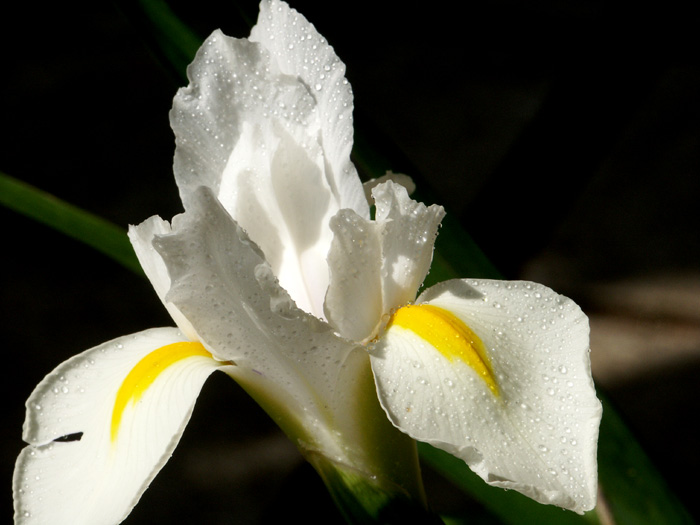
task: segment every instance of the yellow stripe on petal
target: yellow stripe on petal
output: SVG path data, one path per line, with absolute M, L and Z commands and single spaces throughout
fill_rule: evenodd
M 471 367 L 485 382 L 494 395 L 499 396 L 499 391 L 483 342 L 464 322 L 447 310 L 433 305 L 423 304 L 419 305 L 408 305 L 401 308 L 394 313 L 386 329 L 394 325 L 411 331 L 427 342 L 436 349 L 451 362 L 458 358 Z
M 145 392 L 165 369 L 179 361 L 190 357 L 201 356 L 213 358 L 211 354 L 198 342 L 179 342 L 160 347 L 141 359 L 125 378 L 117 394 L 112 414 L 111 429 L 111 441 L 115 443 L 124 410 L 129 402 L 136 402 Z

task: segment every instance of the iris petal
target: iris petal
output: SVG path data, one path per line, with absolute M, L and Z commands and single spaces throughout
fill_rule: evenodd
M 326 318 L 344 336 L 355 341 L 364 341 L 375 336 L 381 326 L 387 322 L 392 311 L 412 301 L 429 270 L 433 252 L 433 245 L 444 210 L 439 206 L 426 206 L 409 198 L 405 187 L 388 180 L 372 189 L 377 208 L 376 219 L 372 221 L 364 219 L 350 210 L 341 210 L 331 221 L 334 237 L 328 257 L 331 277 L 325 304 Z
M 280 282 L 303 310 L 323 318 L 323 302 L 328 282 L 327 255 L 332 237 L 328 220 L 341 209 L 349 208 L 367 219 L 369 211 L 359 179 L 349 157 L 352 144 L 352 94 L 344 76 L 345 69 L 331 48 L 308 21 L 283 2 L 262 2 L 260 16 L 249 40 L 233 39 L 216 30 L 206 41 L 188 70 L 190 85 L 178 91 L 173 104 L 171 123 L 176 135 L 175 174 L 185 208 L 189 207 L 193 194 L 200 185 L 210 188 L 233 218 L 244 228 L 262 250 Z
M 214 370 L 229 368 L 214 359 L 196 343 L 189 343 L 175 328 L 159 328 L 119 338 L 79 354 L 59 366 L 39 384 L 27 402 L 27 416 L 24 428 L 24 438 L 30 445 L 22 451 L 17 461 L 13 483 L 16 524 L 64 523 L 93 525 L 118 523 L 126 517 L 157 473 L 170 457 L 183 432 L 203 383 Z M 159 354 L 161 363 L 169 366 L 154 366 L 153 353 Z M 138 393 L 137 399 L 132 396 L 122 397 L 131 383 L 131 393 Z M 140 377 L 139 385 L 133 385 L 134 373 Z M 149 361 L 148 371 L 143 368 L 144 360 Z M 173 353 L 177 348 L 186 348 L 185 352 Z
M 439 308 L 469 327 L 482 343 L 489 372 L 498 388 L 498 396 L 480 368 L 439 351 L 440 339 L 407 327 L 411 320 L 390 325 L 371 351 L 371 359 L 380 400 L 392 422 L 415 439 L 429 443 L 465 460 L 474 471 L 490 484 L 519 491 L 540 502 L 554 504 L 580 512 L 591 509 L 595 505 L 597 480 L 596 449 L 601 406 L 595 395 L 590 373 L 587 318 L 573 302 L 536 283 L 477 280 L 453 280 L 431 287 L 418 298 L 418 308 Z
M 341 444 L 351 443 L 358 426 L 354 416 L 357 403 L 353 383 L 368 365 L 367 354 L 359 345 L 337 336 L 330 326 L 299 308 L 281 286 L 260 250 L 222 207 L 208 188 L 202 187 L 194 195 L 189 209 L 173 221 L 172 233 L 158 238 L 155 243 L 171 275 L 173 285 L 168 297 L 190 321 L 205 345 L 217 359 L 234 362 L 237 366 L 230 374 L 247 388 L 289 434 L 302 435 L 307 445 L 344 458 Z

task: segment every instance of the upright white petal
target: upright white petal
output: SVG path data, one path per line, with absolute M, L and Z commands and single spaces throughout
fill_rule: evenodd
M 435 205 L 427 206 L 411 199 L 404 187 L 391 181 L 387 182 L 374 188 L 372 192 L 376 205 L 376 221 L 384 225 L 383 240 L 383 258 L 382 292 L 386 312 L 413 301 L 428 272 L 432 261 L 433 247 L 439 225 L 445 214 L 443 207 Z
M 428 207 L 410 199 L 404 187 L 391 181 L 387 181 L 376 186 L 373 190 L 376 207 L 376 217 L 374 221 L 366 220 L 349 210 L 342 210 L 330 221 L 334 236 L 328 258 L 331 277 L 325 305 L 327 319 L 343 336 L 356 341 L 363 341 L 376 335 L 379 328 L 386 322 L 391 311 L 413 300 L 429 269 L 432 258 L 434 242 L 439 224 L 445 214 L 443 208 L 435 205 Z
M 153 286 L 159 298 L 164 305 L 179 328 L 191 340 L 198 340 L 196 333 L 189 322 L 173 304 L 166 301 L 165 297 L 171 286 L 170 278 L 163 260 L 154 248 L 152 243 L 156 235 L 162 235 L 170 232 L 170 224 L 155 215 L 137 226 L 130 225 L 128 235 L 138 259 L 144 272 Z
M 324 297 L 328 283 L 327 255 L 332 236 L 327 223 L 340 208 L 351 208 L 364 217 L 369 215 L 359 179 L 349 158 L 352 141 L 352 96 L 343 78 L 344 68 L 331 49 L 306 20 L 284 4 L 262 2 L 260 21 L 250 41 L 230 38 L 217 31 L 206 40 L 188 70 L 191 85 L 178 91 L 171 113 L 171 123 L 176 135 L 175 175 L 185 207 L 189 207 L 193 192 L 200 184 L 211 188 L 227 210 L 259 245 L 280 281 L 301 308 L 322 318 Z
M 587 318 L 573 302 L 536 283 L 478 280 L 454 280 L 437 285 L 426 291 L 412 308 L 423 309 L 416 317 L 407 317 L 400 309 L 370 354 L 381 402 L 393 423 L 416 439 L 430 443 L 465 460 L 474 471 L 490 484 L 519 491 L 540 502 L 554 504 L 580 512 L 591 509 L 595 505 L 597 480 L 596 451 L 601 406 L 596 397 L 590 373 Z M 458 341 L 450 351 L 444 347 Z
M 273 56 L 283 73 L 300 79 L 316 100 L 321 127 L 320 132 L 326 160 L 326 175 L 338 199 L 340 208 L 350 208 L 365 218 L 369 216 L 363 190 L 355 168 L 349 158 L 353 140 L 353 122 L 352 118 L 353 100 L 351 86 L 345 78 L 345 66 L 328 43 L 304 17 L 285 3 L 277 0 L 263 0 L 261 4 L 258 22 L 251 32 L 250 40 L 261 43 Z
M 154 477 L 170 457 L 190 417 L 195 400 L 206 378 L 223 364 L 214 360 L 199 343 L 189 343 L 175 328 L 158 328 L 119 338 L 84 352 L 63 363 L 44 379 L 29 398 L 23 437 L 30 445 L 21 452 L 16 464 L 13 482 L 16 524 L 55 524 L 89 525 L 118 523 L 126 517 Z
M 372 192 L 375 187 L 387 181 L 391 181 L 406 188 L 407 194 L 410 196 L 416 190 L 416 186 L 412 178 L 407 175 L 400 173 L 395 173 L 391 171 L 387 171 L 384 175 L 377 178 L 371 179 L 362 184 L 366 199 L 370 205 L 374 203 L 374 199 L 372 195 Z
M 325 313 L 329 323 L 334 326 L 339 333 L 350 340 L 361 341 L 371 337 L 379 329 L 385 309 L 382 293 L 382 227 L 377 223 L 360 217 L 351 210 L 342 210 L 330 221 L 334 236 L 328 258 L 330 273 L 330 281 L 325 302 Z
M 204 343 L 218 359 L 234 362 L 238 366 L 230 373 L 256 397 L 286 431 L 309 441 L 301 447 L 323 448 L 324 454 L 344 460 L 341 442 L 353 443 L 349 436 L 357 425 L 353 418 L 353 388 L 349 388 L 360 369 L 369 362 L 365 352 L 354 344 L 336 336 L 330 326 L 298 308 L 278 282 L 259 249 L 225 211 L 207 187 L 195 192 L 188 212 L 173 219 L 173 233 L 156 239 L 155 245 L 168 268 L 173 284 L 166 300 L 173 302 L 192 324 Z

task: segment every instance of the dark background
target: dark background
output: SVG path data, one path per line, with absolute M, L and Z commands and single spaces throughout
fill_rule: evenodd
M 393 161 L 390 168 L 410 174 L 460 221 L 507 277 L 538 280 L 575 299 L 591 317 L 594 371 L 673 488 L 693 512 L 699 509 L 694 493 L 700 460 L 695 429 L 700 361 L 700 213 L 700 72 L 693 19 L 686 4 L 557 0 L 533 2 L 506 1 L 437 3 L 338 1 L 332 2 L 292 2 L 336 48 L 355 92 L 356 124 Z M 168 220 L 181 209 L 171 170 L 174 142 L 167 115 L 179 81 L 144 44 L 140 29 L 125 16 L 134 6 L 96 2 L 83 10 L 68 4 L 13 4 L 14 13 L 0 17 L 2 53 L 0 169 L 125 227 L 157 213 Z M 21 442 L 24 401 L 39 380 L 69 356 L 112 338 L 151 327 L 172 324 L 147 282 L 86 246 L 2 208 L 3 242 L 0 287 L 0 316 L 5 364 L 1 381 L 4 406 L 1 440 L 2 515 L 11 515 L 11 473 Z M 325 495 L 294 449 L 234 383 L 222 376 L 207 383 L 180 447 L 125 523 L 261 523 L 283 516 L 301 516 L 309 522 L 329 519 Z M 236 37 L 249 32 L 232 2 L 171 2 L 174 10 L 204 37 L 217 27 Z M 430 482 L 431 499 L 441 511 L 470 504 L 448 498 L 444 485 Z M 242 10 L 255 20 L 258 2 L 246 2 Z

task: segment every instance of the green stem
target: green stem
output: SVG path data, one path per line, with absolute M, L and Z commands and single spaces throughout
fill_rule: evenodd
M 336 505 L 350 525 L 402 525 L 407 523 L 436 524 L 443 524 L 442 520 L 436 515 L 432 513 L 420 502 L 410 496 L 407 491 L 387 479 L 374 476 L 369 477 L 363 473 L 350 467 L 334 462 L 319 454 L 307 454 L 306 458 L 320 475 Z

